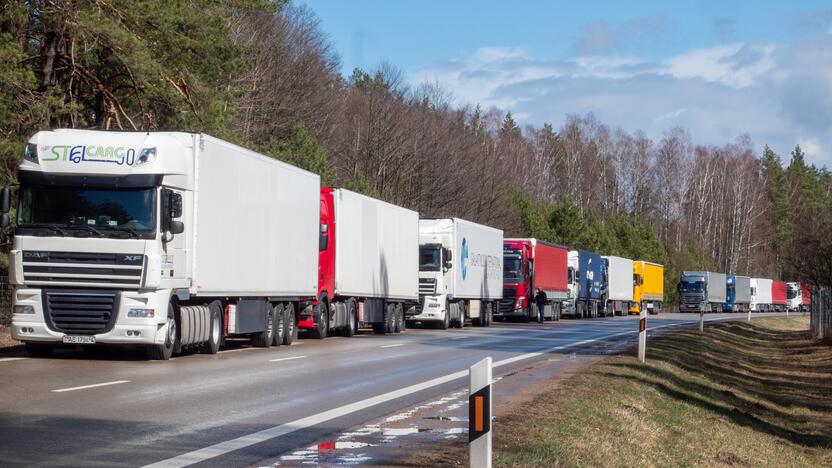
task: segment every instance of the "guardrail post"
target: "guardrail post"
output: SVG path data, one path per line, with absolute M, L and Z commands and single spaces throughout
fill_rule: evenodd
M 703 311 L 700 307 L 700 312 L 699 329 L 700 333 L 703 333 L 704 331 L 704 309 Z
M 473 468 L 492 468 L 492 442 L 491 425 L 492 403 L 492 362 L 491 357 L 487 357 L 470 367 L 469 372 L 470 379 L 469 388 L 469 466 Z
M 638 357 L 639 361 L 644 364 L 646 357 L 646 340 L 647 336 L 646 325 L 646 319 L 647 317 L 646 310 L 642 310 L 640 314 L 639 325 Z

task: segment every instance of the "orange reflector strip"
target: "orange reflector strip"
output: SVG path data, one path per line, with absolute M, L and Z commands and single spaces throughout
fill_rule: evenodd
M 484 430 L 484 420 L 483 416 L 484 406 L 484 396 L 475 396 L 475 430 L 479 432 Z

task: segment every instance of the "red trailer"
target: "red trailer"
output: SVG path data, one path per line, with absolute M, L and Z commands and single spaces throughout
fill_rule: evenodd
M 812 287 L 810 284 L 802 283 L 801 286 L 801 295 L 802 303 L 800 307 L 800 311 L 811 311 L 812 293 Z
M 503 318 L 516 317 L 526 321 L 537 317 L 538 312 L 533 301 L 538 289 L 544 291 L 547 297 L 547 304 L 544 310 L 544 318 L 555 320 L 560 319 L 562 302 L 568 298 L 568 249 L 536 239 L 505 239 L 504 244 L 504 288 L 499 310 L 495 317 Z
M 787 298 L 787 286 L 786 282 L 778 281 L 772 281 L 772 304 L 774 309 L 778 312 L 782 312 L 786 310 Z

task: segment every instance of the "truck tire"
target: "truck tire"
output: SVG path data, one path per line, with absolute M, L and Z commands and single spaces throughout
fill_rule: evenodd
M 396 317 L 395 305 L 391 303 L 386 306 L 385 323 L 385 333 L 394 333 L 395 329 Z
M 202 344 L 201 349 L 202 352 L 208 354 L 217 354 L 222 344 L 223 338 L 222 307 L 218 300 L 208 305 L 209 313 L 209 318 L 210 322 L 209 326 L 208 341 Z
M 51 355 L 55 346 L 48 344 L 32 342 L 26 342 L 25 346 L 27 353 L 30 357 L 39 357 L 39 358 L 52 356 Z
M 450 306 L 449 306 L 444 315 L 444 319 L 438 323 L 438 328 L 443 330 L 447 330 L 449 328 L 450 322 Z
M 284 325 L 285 329 L 283 341 L 283 345 L 290 345 L 297 339 L 298 333 L 298 329 L 296 321 L 294 306 L 292 303 L 287 303 L 284 309 Z
M 266 315 L 266 329 L 260 332 L 254 333 L 251 336 L 251 344 L 256 347 L 262 347 L 266 348 L 271 346 L 274 339 L 276 321 L 274 311 L 268 303 L 264 303 L 267 310 Z
M 348 337 L 354 336 L 357 332 L 358 325 L 356 304 L 353 298 L 347 300 L 346 306 L 347 312 L 347 325 L 344 334 Z
M 167 331 L 164 344 L 151 345 L 147 350 L 148 357 L 152 360 L 169 360 L 173 354 L 174 349 L 177 345 L 177 327 L 172 304 L 168 304 Z
M 318 304 L 319 313 L 316 318 L 315 328 L 311 329 L 310 332 L 311 336 L 316 339 L 325 339 L 329 329 L 329 323 L 328 304 L 321 300 Z
M 285 339 L 286 327 L 285 320 L 286 322 L 285 310 L 282 303 L 274 304 L 273 311 L 275 322 L 275 331 L 273 335 L 273 339 L 272 346 L 278 346 L 282 345 Z
M 522 322 L 527 323 L 529 323 L 531 320 L 531 306 L 530 306 L 528 307 L 527 307 L 526 311 L 522 319 Z
M 401 333 L 403 328 L 404 318 L 404 314 L 403 307 L 401 303 L 397 303 L 395 307 L 395 333 Z

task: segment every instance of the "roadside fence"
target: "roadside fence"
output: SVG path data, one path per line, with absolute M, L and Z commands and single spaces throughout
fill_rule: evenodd
M 810 321 L 810 329 L 813 338 L 823 340 L 832 341 L 832 288 L 828 287 L 813 287 L 812 292 L 811 312 Z

